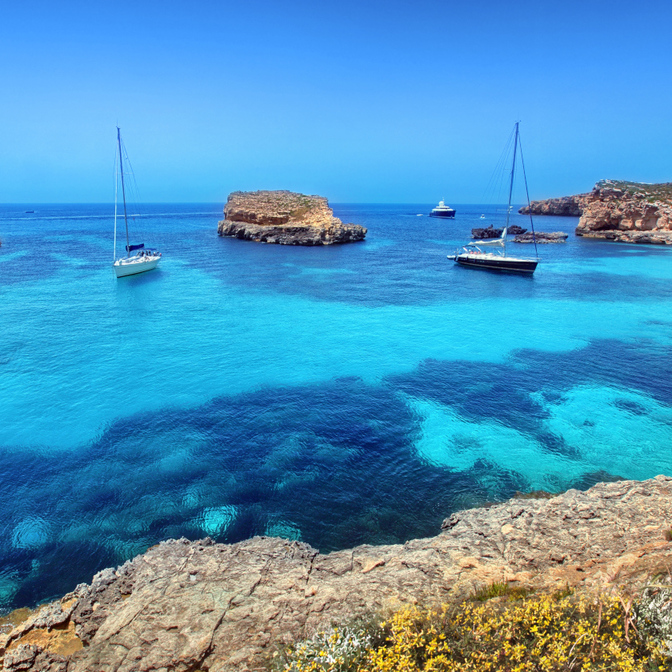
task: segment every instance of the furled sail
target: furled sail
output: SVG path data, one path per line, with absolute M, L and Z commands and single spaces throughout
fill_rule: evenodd
M 473 241 L 468 243 L 467 246 L 472 246 L 481 247 L 485 246 L 498 247 L 505 247 L 506 242 L 507 228 L 504 228 L 502 233 L 500 237 L 495 239 L 490 239 Z

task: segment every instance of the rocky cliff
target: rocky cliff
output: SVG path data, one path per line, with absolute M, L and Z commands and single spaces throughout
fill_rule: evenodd
M 562 197 L 536 201 L 532 201 L 529 207 L 525 206 L 518 211 L 522 214 L 544 215 L 567 216 L 581 216 L 585 203 L 591 194 L 578 194 L 580 195 Z
M 650 184 L 605 180 L 597 184 L 584 205 L 582 215 L 576 230 L 576 235 L 625 242 L 656 244 L 672 244 L 672 183 Z
M 297 641 L 328 625 L 408 603 L 434 603 L 461 598 L 495 581 L 545 589 L 572 586 L 596 590 L 638 591 L 649 576 L 666 571 L 672 561 L 672 543 L 668 540 L 672 515 L 672 478 L 661 476 L 645 482 L 625 481 L 598 485 L 585 492 L 573 490 L 549 499 L 516 499 L 490 508 L 461 511 L 446 519 L 438 536 L 390 546 L 365 546 L 324 555 L 304 543 L 259 537 L 233 545 L 178 540 L 161 543 L 123 566 L 98 572 L 90 585 L 81 584 L 74 592 L 31 613 L 11 615 L 0 628 L 0 669 L 48 672 L 228 671 L 262 669 L 276 647 Z
M 634 243 L 663 244 L 672 244 L 672 183 L 651 184 L 609 180 L 599 181 L 590 193 L 531 202 L 529 209 L 536 215 L 580 216 L 580 220 L 575 232 L 579 236 Z M 525 214 L 530 210 L 526 207 L 518 211 Z
M 229 236 L 259 242 L 292 245 L 326 245 L 359 241 L 364 239 L 367 229 L 359 225 L 343 224 L 340 219 L 334 217 L 326 198 L 318 196 L 310 196 L 287 191 L 257 191 L 255 192 L 234 192 L 229 195 L 224 211 L 225 219 L 218 224 L 218 232 L 220 236 Z

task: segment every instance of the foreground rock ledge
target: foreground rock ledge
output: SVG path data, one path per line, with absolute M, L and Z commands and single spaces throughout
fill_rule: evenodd
M 259 242 L 289 245 L 304 245 L 308 246 L 338 244 L 360 241 L 364 239 L 367 229 L 359 225 L 343 224 L 340 219 L 334 217 L 326 198 L 318 196 L 312 196 L 286 191 L 256 191 L 254 192 L 234 192 L 229 195 L 224 211 L 225 220 L 218 222 L 218 232 L 220 236 L 227 236 Z
M 8 633 L 0 636 L 0 658 L 5 670 L 36 670 L 53 672 L 224 671 L 261 669 L 276 646 L 300 640 L 334 621 L 344 621 L 360 614 L 393 608 L 402 603 L 431 603 L 464 597 L 478 587 L 502 580 L 540 588 L 582 586 L 590 590 L 638 590 L 649 576 L 666 571 L 672 561 L 672 544 L 665 539 L 672 520 L 672 478 L 659 476 L 651 480 L 599 484 L 585 492 L 572 490 L 551 499 L 514 499 L 495 507 L 457 512 L 445 521 L 438 536 L 390 546 L 365 546 L 323 555 L 304 543 L 260 537 L 232 545 L 178 540 L 163 542 L 115 570 L 106 569 L 65 597 L 38 610 Z

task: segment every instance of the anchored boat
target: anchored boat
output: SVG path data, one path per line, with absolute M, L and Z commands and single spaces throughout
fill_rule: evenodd
M 429 216 L 431 217 L 450 218 L 455 218 L 456 211 L 445 204 L 444 200 L 441 200 L 438 206 L 432 209 Z
M 134 245 L 130 244 L 124 175 L 122 144 L 119 127 L 117 127 L 117 135 L 119 158 L 119 168 L 118 179 L 120 176 L 126 236 L 126 256 L 117 258 L 117 224 L 118 202 L 118 189 L 119 179 L 116 180 L 115 187 L 114 239 L 114 258 L 113 267 L 117 278 L 141 273 L 152 270 L 157 266 L 162 256 L 160 252 L 145 247 L 144 243 Z
M 521 273 L 534 273 L 539 262 L 538 255 L 533 258 L 516 257 L 507 255 L 506 246 L 507 233 L 512 207 L 511 203 L 512 197 L 517 154 L 517 150 L 520 146 L 519 127 L 519 122 L 516 122 L 512 164 L 508 203 L 506 214 L 506 224 L 500 237 L 495 239 L 481 240 L 470 242 L 453 255 L 448 255 L 448 258 L 463 266 L 482 269 L 506 271 Z M 521 148 L 520 153 L 520 158 L 525 184 L 528 206 L 530 201 Z M 536 256 L 537 249 L 532 217 L 530 213 L 531 227 Z
M 539 259 L 534 259 L 510 256 L 506 254 L 506 244 L 507 228 L 504 228 L 500 237 L 496 239 L 473 241 L 463 247 L 461 252 L 447 256 L 461 265 L 470 267 L 526 273 L 533 273 L 536 269 Z M 491 249 L 482 250 L 483 247 Z

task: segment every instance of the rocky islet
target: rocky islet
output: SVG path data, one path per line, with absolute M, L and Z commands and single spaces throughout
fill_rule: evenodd
M 530 232 L 526 229 L 516 225 L 507 228 L 507 233 L 515 236 L 512 242 L 519 243 L 538 243 L 542 244 L 553 243 L 564 243 L 569 235 L 563 232 Z M 472 237 L 478 240 L 498 239 L 502 234 L 504 228 L 495 228 L 491 225 L 486 228 L 476 228 L 472 229 Z
M 532 244 L 533 243 L 541 244 L 564 243 L 568 239 L 568 234 L 564 232 L 535 232 L 534 234 L 531 232 L 526 232 L 515 236 L 514 241 L 516 243 Z
M 218 235 L 259 242 L 286 245 L 302 245 L 307 246 L 341 244 L 364 240 L 368 229 L 356 224 L 345 224 L 339 219 L 333 216 L 333 211 L 329 206 L 326 198 L 319 196 L 310 196 L 284 190 L 272 191 L 234 192 L 229 195 L 224 210 L 224 219 L 218 223 Z
M 492 225 L 484 228 L 473 228 L 471 232 L 472 234 L 472 238 L 479 239 L 492 239 L 499 238 L 503 232 L 503 228 L 496 228 Z M 516 225 L 508 226 L 507 233 L 510 235 L 526 234 L 527 229 L 521 227 Z

